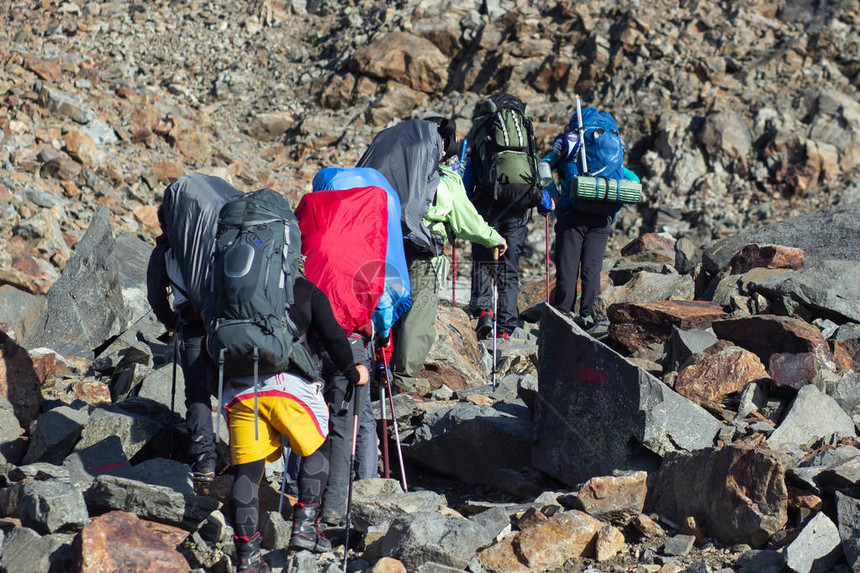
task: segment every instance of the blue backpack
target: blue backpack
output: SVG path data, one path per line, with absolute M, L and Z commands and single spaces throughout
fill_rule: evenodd
M 626 179 L 623 167 L 624 147 L 618 132 L 618 124 L 610 112 L 603 112 L 591 107 L 581 109 L 582 123 L 585 127 L 581 145 L 584 145 L 588 171 L 587 174 L 582 164 L 581 152 L 577 152 L 575 157 L 558 167 L 559 174 L 564 183 L 565 188 L 569 188 L 570 183 L 576 175 L 586 175 L 612 179 Z M 622 204 L 600 201 L 575 201 L 576 211 L 597 215 L 613 215 L 621 208 Z M 569 132 L 579 132 L 579 122 L 575 113 L 568 124 Z M 564 201 L 562 207 L 566 208 L 573 200 Z

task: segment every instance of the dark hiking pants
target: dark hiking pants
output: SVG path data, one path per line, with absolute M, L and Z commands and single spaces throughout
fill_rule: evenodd
M 564 312 L 570 312 L 574 310 L 577 298 L 577 277 L 581 275 L 582 291 L 579 314 L 584 317 L 592 315 L 594 303 L 600 293 L 600 276 L 605 248 L 610 234 L 612 218 L 605 216 L 582 214 L 569 209 L 559 216 L 555 226 L 556 237 L 555 261 L 557 273 L 557 280 L 554 303 L 555 307 Z

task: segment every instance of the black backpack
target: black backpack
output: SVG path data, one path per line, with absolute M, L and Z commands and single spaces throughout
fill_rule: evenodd
M 486 99 L 479 105 L 473 118 L 473 125 L 468 138 L 471 150 L 472 181 L 477 196 L 490 196 L 493 201 L 508 208 L 527 210 L 540 204 L 542 197 L 531 111 L 527 104 L 510 94 L 502 93 Z
M 229 183 L 218 177 L 195 173 L 191 173 L 173 180 L 164 191 L 161 210 L 164 222 L 164 229 L 179 266 L 185 289 L 183 293 L 196 313 L 200 314 L 207 289 L 210 257 L 214 248 L 218 218 L 222 207 L 232 198 L 241 193 Z
M 204 308 L 208 352 L 221 365 L 227 376 L 244 376 L 261 373 L 274 373 L 287 370 L 290 365 L 297 366 L 308 378 L 319 378 L 319 368 L 315 360 L 307 360 L 310 356 L 288 313 L 293 303 L 293 285 L 301 266 L 301 235 L 297 221 L 286 199 L 274 190 L 264 189 L 235 197 L 222 208 L 219 218 L 216 242 L 213 256 L 210 287 Z

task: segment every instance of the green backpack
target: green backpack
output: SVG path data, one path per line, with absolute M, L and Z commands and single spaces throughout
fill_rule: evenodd
M 473 125 L 470 133 L 472 181 L 477 195 L 490 196 L 495 202 L 510 208 L 525 210 L 539 205 L 542 197 L 531 111 L 527 104 L 509 94 L 501 93 L 484 100 L 479 106 L 473 118 Z

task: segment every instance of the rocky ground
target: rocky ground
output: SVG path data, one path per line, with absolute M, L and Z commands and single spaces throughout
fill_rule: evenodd
M 122 556 L 158 564 L 157 570 L 228 570 L 231 545 L 223 494 L 195 496 L 182 461 L 167 459 L 171 442 L 182 443 L 181 425 L 170 434 L 171 350 L 143 297 L 146 260 L 157 230 L 155 211 L 165 184 L 183 172 L 201 171 L 225 178 L 242 190 L 272 187 L 296 201 L 321 166 L 354 164 L 377 131 L 405 116 L 454 115 L 464 136 L 473 107 L 483 96 L 505 89 L 533 106 L 540 146 L 546 150 L 572 114 L 574 92 L 620 119 L 630 167 L 642 176 L 647 200 L 620 213 L 607 256 L 599 312 L 607 320 L 589 335 L 544 306 L 545 221 L 536 217 L 524 255 L 523 330 L 501 348 L 499 391 L 486 389 L 489 355 L 459 308 L 441 307 L 437 339 L 424 375 L 426 401 L 397 397 L 404 452 L 421 490 L 403 494 L 390 482 L 368 482 L 359 487 L 356 528 L 362 533 L 353 568 L 396 571 L 395 558 L 410 571 L 722 571 L 820 571 L 857 569 L 860 528 L 856 438 L 860 382 L 860 297 L 856 247 L 860 220 L 860 41 L 857 2 L 571 2 L 411 0 L 387 3 L 315 0 L 91 2 L 0 0 L 0 366 L 0 570 L 17 571 L 96 570 L 111 554 L 98 539 L 127 540 Z M 284 520 L 272 512 L 265 519 L 270 562 L 290 571 L 333 570 L 335 557 L 283 554 Z M 459 249 L 458 277 L 468 277 L 467 250 Z M 263 505 L 274 510 L 278 495 L 272 490 Z M 467 285 L 461 283 L 456 302 L 465 301 Z

